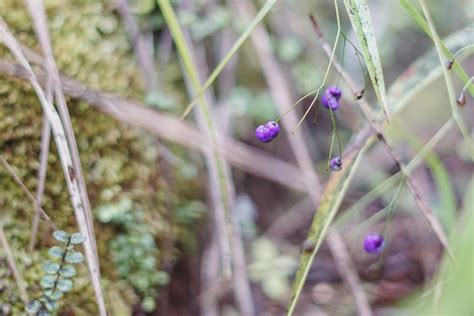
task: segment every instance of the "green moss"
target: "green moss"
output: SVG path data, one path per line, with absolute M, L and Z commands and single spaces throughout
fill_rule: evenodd
M 156 260 L 158 268 L 174 259 L 177 250 L 173 246 L 180 233 L 188 230 L 174 218 L 173 210 L 198 197 L 198 182 L 184 178 L 181 171 L 166 164 L 157 149 L 155 139 L 141 131 L 130 128 L 99 112 L 88 104 L 75 100 L 68 100 L 68 105 L 84 171 L 91 205 L 95 209 L 102 205 L 128 199 L 143 212 L 148 230 L 155 238 L 159 251 Z M 56 61 L 60 70 L 91 87 L 105 91 L 116 92 L 123 96 L 142 98 L 144 93 L 126 35 L 113 8 L 112 1 L 82 1 L 48 0 L 46 5 Z M 42 122 L 41 106 L 29 85 L 23 82 L 0 76 L 0 152 L 12 166 L 31 192 L 35 192 L 38 183 L 37 178 Z M 32 294 L 41 274 L 37 272 L 46 256 L 41 250 L 52 244 L 49 227 L 42 221 L 40 233 L 39 250 L 31 254 L 25 251 L 31 229 L 33 206 L 4 168 L 0 168 L 0 209 L 9 214 L 10 222 L 7 234 L 12 241 L 18 258 L 27 258 L 32 263 L 21 263 Z M 77 231 L 74 217 L 53 138 L 47 163 L 48 167 L 43 207 L 61 230 Z M 129 293 L 130 288 L 118 280 L 108 241 L 121 232 L 111 225 L 96 222 L 95 227 L 104 284 L 109 284 L 112 289 L 119 283 L 124 291 L 113 291 L 113 297 L 121 296 L 122 292 Z M 7 12 L 5 19 L 15 36 L 26 45 L 38 48 L 28 13 L 22 1 L 4 0 L 0 2 L 0 12 Z M 66 309 L 74 309 L 76 315 L 94 314 L 95 305 L 92 291 L 84 269 L 82 280 L 76 283 L 74 292 L 68 294 Z M 0 58 L 13 59 L 3 46 L 0 50 Z M 12 279 L 6 277 L 8 291 L 14 292 Z M 19 300 L 12 300 L 18 302 L 11 308 L 18 308 Z M 131 303 L 128 297 L 125 302 Z

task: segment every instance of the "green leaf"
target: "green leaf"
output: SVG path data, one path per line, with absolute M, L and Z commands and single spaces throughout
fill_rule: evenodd
M 82 243 L 86 240 L 86 237 L 81 233 L 74 233 L 71 237 L 70 239 L 70 243 L 74 245 Z
M 64 231 L 58 230 L 54 232 L 53 233 L 53 237 L 57 240 L 64 243 L 68 243 L 69 241 L 70 235 L 66 232 Z
M 58 281 L 57 285 L 57 289 L 61 290 L 63 292 L 67 292 L 71 290 L 73 286 L 73 282 L 71 280 L 67 279 L 62 279 Z
M 63 292 L 56 288 L 53 292 L 53 290 L 48 290 L 44 291 L 44 295 L 50 299 L 51 300 L 46 300 L 45 304 L 48 310 L 53 310 L 49 308 L 48 307 L 47 303 L 53 301 L 55 301 L 59 299 L 63 296 Z
M 50 261 L 46 261 L 43 265 L 43 271 L 48 274 L 52 274 L 51 275 L 55 274 L 59 271 L 60 267 L 61 266 L 57 263 Z
M 83 253 L 78 252 L 68 251 L 65 257 L 65 261 L 69 263 L 73 263 L 76 264 L 82 262 L 84 258 L 82 254 Z
M 399 0 L 402 5 L 420 27 L 430 38 L 433 38 L 429 25 L 423 17 L 418 11 L 410 2 L 409 0 Z M 452 69 L 453 69 L 463 83 L 465 84 L 469 81 L 470 77 L 466 73 L 462 67 L 458 62 L 454 62 Z M 467 45 L 472 44 L 472 41 L 467 43 L 463 46 L 454 48 L 450 47 L 448 48 L 445 44 L 441 42 L 442 51 L 447 61 L 453 58 L 452 50 L 454 52 Z M 474 97 L 474 85 L 469 85 L 468 90 L 472 97 Z M 465 30 L 466 36 L 472 35 L 473 32 L 469 30 Z
M 292 287 L 292 294 L 288 306 L 288 311 L 287 315 L 293 315 L 295 307 L 315 256 L 333 219 L 337 212 L 352 179 L 360 163 L 365 152 L 376 139 L 370 137 L 369 140 L 358 152 L 353 152 L 345 157 L 343 169 L 338 172 L 333 173 L 325 189 L 321 203 L 314 217 L 306 240 L 314 245 L 313 251 L 303 251 L 300 258 L 300 263 Z
M 54 284 L 56 280 L 56 277 L 51 275 L 46 275 L 41 279 L 40 284 L 43 289 L 50 289 L 54 287 Z
M 377 97 L 388 121 L 389 117 L 389 113 L 384 78 L 383 72 L 375 37 L 367 0 L 344 0 L 344 3 L 354 30 L 358 37 L 362 49 L 362 53 Z
M 51 257 L 56 258 L 62 258 L 65 252 L 65 249 L 62 248 L 57 246 L 53 246 L 48 251 L 48 253 Z
M 64 277 L 67 278 L 73 277 L 76 276 L 76 269 L 71 265 L 65 265 L 59 270 L 59 274 Z
M 41 307 L 41 303 L 37 300 L 31 300 L 26 306 L 26 311 L 29 313 L 37 313 Z
M 185 112 L 183 113 L 182 118 L 185 118 L 190 112 L 207 90 L 213 83 L 231 59 L 237 52 L 252 32 L 269 12 L 273 6 L 276 2 L 276 0 L 267 0 L 265 4 L 258 13 L 252 21 L 248 25 L 245 30 L 237 40 L 223 59 L 212 72 L 208 79 L 200 89 L 198 90 L 194 99 L 186 108 Z M 158 3 L 161 4 L 164 0 L 158 0 Z

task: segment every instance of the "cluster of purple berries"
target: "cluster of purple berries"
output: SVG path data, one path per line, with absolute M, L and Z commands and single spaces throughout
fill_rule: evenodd
M 342 95 L 342 92 L 338 87 L 334 86 L 329 86 L 324 92 L 321 98 L 321 103 L 325 108 L 333 110 L 333 111 L 339 108 L 339 105 L 340 107 L 339 101 Z
M 258 126 L 255 131 L 255 135 L 258 140 L 265 143 L 269 142 L 276 138 L 279 133 L 280 129 L 279 124 L 275 121 L 270 121 L 266 123 Z M 321 98 L 321 103 L 324 107 L 328 109 L 335 110 L 340 107 L 339 101 L 342 95 L 342 91 L 338 87 L 334 86 L 331 86 L 326 89 Z M 340 157 L 336 157 L 335 159 L 339 159 L 339 163 L 334 162 L 334 170 L 332 166 L 331 168 L 333 171 L 340 170 L 342 166 Z

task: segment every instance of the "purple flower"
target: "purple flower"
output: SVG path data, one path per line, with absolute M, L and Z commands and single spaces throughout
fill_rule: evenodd
M 372 254 L 380 254 L 382 251 L 385 245 L 384 238 L 381 234 L 377 233 L 373 233 L 366 235 L 366 236 L 364 240 L 364 248 L 367 253 Z
M 339 107 L 339 99 L 341 98 L 342 92 L 339 88 L 335 86 L 331 86 L 326 89 L 323 94 L 321 98 L 321 103 L 325 108 L 335 110 Z
M 270 121 L 266 123 L 257 127 L 255 131 L 255 135 L 258 140 L 265 143 L 272 141 L 279 134 L 280 128 L 278 123 L 274 121 Z
M 342 161 L 340 157 L 338 156 L 330 160 L 329 165 L 331 170 L 333 171 L 337 171 L 341 170 L 342 166 Z

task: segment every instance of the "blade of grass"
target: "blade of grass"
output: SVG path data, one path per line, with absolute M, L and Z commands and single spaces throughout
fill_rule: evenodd
M 265 4 L 260 10 L 255 17 L 249 24 L 241 35 L 222 60 L 216 67 L 202 87 L 198 90 L 194 99 L 190 104 L 188 104 L 181 118 L 183 119 L 190 113 L 192 109 L 202 97 L 204 93 L 213 83 L 231 59 L 238 51 L 243 44 L 253 31 L 269 12 L 276 2 L 276 0 L 268 0 Z M 158 0 L 159 3 L 162 0 Z
M 223 272 L 225 277 L 230 277 L 232 273 L 232 261 L 230 249 L 230 245 L 232 241 L 232 221 L 229 197 L 227 190 L 226 176 L 223 157 L 219 147 L 218 139 L 214 125 L 211 117 L 209 105 L 203 94 L 199 99 L 200 108 L 202 111 L 212 147 L 212 155 L 207 159 L 212 176 L 214 176 L 219 188 L 218 194 L 223 206 L 224 215 L 217 212 L 216 216 L 220 219 L 217 224 L 224 232 L 220 237 L 223 265 Z M 167 25 L 173 38 L 185 70 L 187 74 L 195 92 L 200 91 L 201 86 L 194 63 L 184 36 L 182 32 L 177 18 L 171 5 L 169 0 L 158 0 L 158 4 L 161 10 Z
M 344 3 L 354 30 L 358 37 L 364 59 L 375 91 L 378 99 L 383 109 L 387 121 L 389 121 L 389 112 L 386 92 L 383 72 L 375 37 L 367 0 L 344 0 Z
M 454 87 L 451 76 L 445 64 L 443 57 L 441 42 L 434 25 L 432 20 L 428 9 L 424 0 L 420 0 L 420 4 L 431 32 L 433 41 L 435 45 L 436 49 L 443 72 L 448 92 L 449 97 L 449 101 L 451 108 L 453 117 L 463 137 L 466 144 L 470 150 L 470 154 L 471 160 L 474 160 L 474 144 L 471 138 L 468 130 L 464 123 L 462 118 L 458 107 L 456 103 L 456 95 L 454 91 Z
M 427 22 L 414 6 L 413 6 L 409 0 L 399 0 L 402 5 L 420 27 L 429 37 L 433 39 L 433 35 Z M 463 83 L 465 84 L 469 81 L 469 77 L 459 63 L 454 62 L 453 69 Z M 461 48 L 455 49 L 449 48 L 441 41 L 439 41 L 442 51 L 447 61 L 452 60 L 453 56 L 452 51 L 456 51 Z M 467 89 L 473 98 L 474 96 L 474 85 L 472 85 Z M 467 34 L 474 32 L 467 30 L 466 31 Z M 471 44 L 467 43 L 466 45 Z
M 314 217 L 305 243 L 311 244 L 314 248 L 310 251 L 303 251 L 300 258 L 300 263 L 293 282 L 292 290 L 292 294 L 289 301 L 287 315 L 289 316 L 293 315 L 304 284 L 317 252 L 329 227 L 332 220 L 336 214 L 346 192 L 366 150 L 371 146 L 370 141 L 357 151 L 345 156 L 343 168 L 338 172 L 333 174 L 329 180 L 325 189 L 321 203 Z

